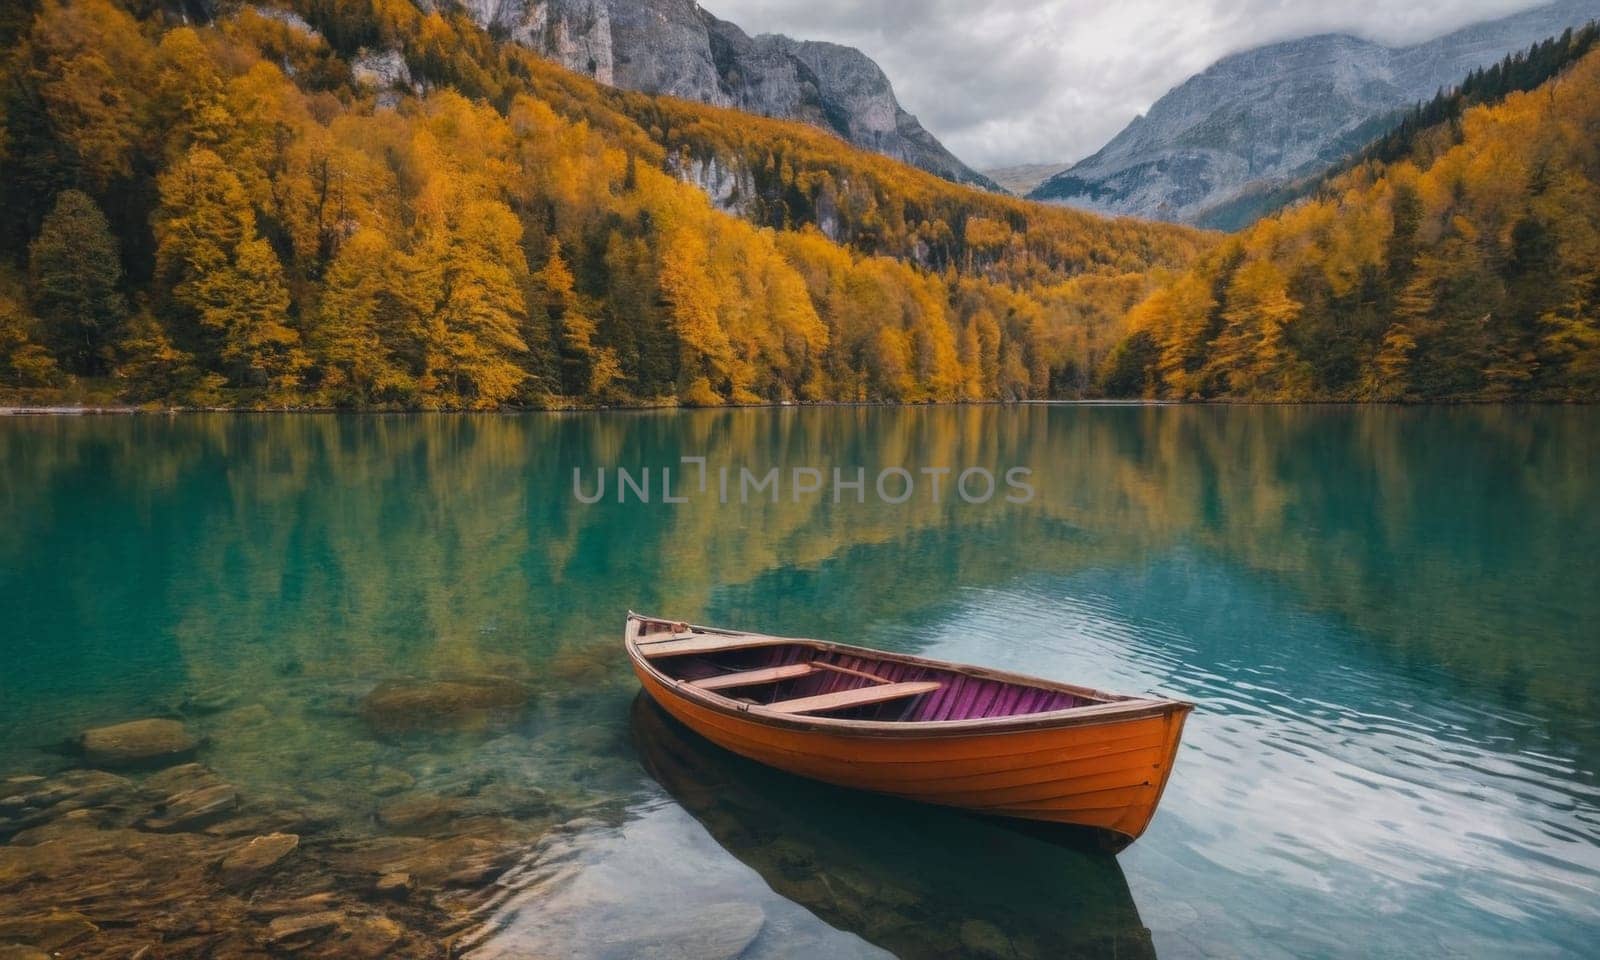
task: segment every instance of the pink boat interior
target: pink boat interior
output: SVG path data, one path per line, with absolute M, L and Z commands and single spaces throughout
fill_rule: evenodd
M 966 674 L 957 670 L 854 655 L 798 643 L 769 642 L 762 646 L 677 654 L 644 641 L 639 646 L 654 667 L 670 677 L 735 700 L 790 713 L 870 721 L 911 722 L 987 719 L 1042 713 L 1108 702 L 1068 692 Z

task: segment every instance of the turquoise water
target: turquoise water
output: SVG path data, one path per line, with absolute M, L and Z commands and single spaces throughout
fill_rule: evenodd
M 244 789 L 341 810 L 330 831 L 377 832 L 373 778 L 400 769 L 422 789 L 467 780 L 544 793 L 575 822 L 536 845 L 501 882 L 475 943 L 480 956 L 613 955 L 643 928 L 669 938 L 684 915 L 724 916 L 746 956 L 1220 956 L 1591 955 L 1600 924 L 1600 413 L 1562 408 L 1027 407 L 865 408 L 507 416 L 0 418 L 0 775 L 70 766 L 58 745 L 86 727 L 149 715 L 178 716 L 207 740 L 200 758 Z M 1017 670 L 1112 690 L 1178 696 L 1198 702 L 1160 811 L 1146 836 L 1114 861 L 981 821 L 807 785 L 711 751 L 640 703 L 618 647 L 627 608 L 707 623 L 823 637 Z M 360 720 L 361 698 L 384 680 L 513 676 L 535 690 L 526 710 L 493 723 L 381 736 Z M 904 504 L 880 500 L 870 478 L 893 466 L 1030 470 L 1031 501 L 970 503 L 920 482 Z M 573 471 L 652 468 L 652 498 L 576 500 Z M 789 469 L 867 469 L 866 501 L 790 492 Z M 781 493 L 717 502 L 716 467 L 784 468 Z M 705 457 L 713 473 L 703 495 L 683 457 Z M 688 503 L 661 502 L 661 468 Z

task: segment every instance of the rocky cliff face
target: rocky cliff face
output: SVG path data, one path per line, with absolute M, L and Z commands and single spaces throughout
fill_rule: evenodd
M 852 142 L 919 167 L 953 181 L 976 184 L 989 189 L 998 189 L 995 183 L 960 162 L 910 114 L 900 107 L 889 80 L 875 62 L 854 48 L 823 42 L 795 41 L 785 37 L 770 35 L 756 38 L 757 45 L 766 42 L 780 48 L 813 79 L 817 99 L 829 124 Z
M 1385 130 L 1397 112 L 1459 82 L 1469 71 L 1600 15 L 1600 0 L 1565 0 L 1523 13 L 1478 25 L 1411 47 L 1391 48 L 1350 36 L 1326 35 L 1270 45 L 1225 58 L 1169 92 L 1095 154 L 1040 184 L 1028 196 L 1105 212 L 1203 224 L 1243 196 L 1323 170 Z
M 748 36 L 736 25 L 716 18 L 691 0 L 460 0 L 462 7 L 480 24 L 573 70 L 625 89 L 675 96 L 778 118 L 802 120 L 834 131 L 851 142 L 955 181 L 996 189 L 992 181 L 964 165 L 897 103 L 890 81 L 870 58 L 852 48 L 773 35 Z

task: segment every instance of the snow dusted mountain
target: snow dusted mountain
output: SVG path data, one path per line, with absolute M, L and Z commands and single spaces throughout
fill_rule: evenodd
M 1327 168 L 1386 129 L 1400 111 L 1458 82 L 1470 71 L 1600 15 L 1600 0 L 1561 0 L 1556 3 L 1471 27 L 1413 46 L 1393 48 L 1348 35 L 1323 35 L 1269 45 L 1229 56 L 1170 91 L 1096 153 L 1038 185 L 1028 196 L 1103 212 L 1210 225 L 1236 226 L 1240 198 Z

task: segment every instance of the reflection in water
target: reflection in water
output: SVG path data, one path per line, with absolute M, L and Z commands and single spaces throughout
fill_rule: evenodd
M 905 959 L 988 954 L 1000 957 L 1154 957 L 1154 950 L 1115 858 L 1076 850 L 958 812 L 847 791 L 784 774 L 720 750 L 677 723 L 641 693 L 632 707 L 632 727 L 640 758 L 653 777 L 733 855 L 756 870 L 772 888 L 838 928 L 853 932 Z
M 0 419 L 0 774 L 47 771 L 70 761 L 43 750 L 88 726 L 150 715 L 177 715 L 208 742 L 201 759 L 246 790 L 338 807 L 337 830 L 383 832 L 373 791 L 396 785 L 510 816 L 537 790 L 557 820 L 597 806 L 630 812 L 624 823 L 556 834 L 530 870 L 560 869 L 572 916 L 619 876 L 676 863 L 681 908 L 752 902 L 762 916 L 751 948 L 770 951 L 782 932 L 827 954 L 915 951 L 915 942 L 856 922 L 761 850 L 750 796 L 801 794 L 724 772 L 717 793 L 671 786 L 693 818 L 639 771 L 627 724 L 635 685 L 618 648 L 623 609 L 919 652 L 1131 692 L 1155 691 L 1201 701 L 1153 828 L 1119 860 L 1131 891 L 1067 914 L 1022 890 L 1002 934 L 1035 937 L 1043 930 L 1150 928 L 1161 955 L 1334 955 L 1379 940 L 1412 953 L 1583 955 L 1600 926 L 1600 665 L 1593 624 L 1600 623 L 1600 414 L 1588 409 L 1027 407 L 851 408 L 519 416 L 222 416 Z M 683 455 L 737 467 L 1031 466 L 1038 499 L 1029 505 L 791 499 L 743 504 L 575 503 L 572 469 L 677 465 Z M 508 727 L 377 736 L 360 718 L 360 700 L 382 681 L 487 676 L 524 681 L 535 696 Z M 817 876 L 849 863 L 887 898 L 908 889 L 918 900 L 881 914 L 930 920 L 934 908 L 985 921 L 997 905 L 956 908 L 933 864 L 899 881 L 860 866 L 876 840 L 840 825 L 803 843 Z M 528 882 L 500 916 L 502 945 L 556 923 L 549 886 Z M 823 815 L 778 803 L 783 823 Z
M 552 956 L 568 960 L 730 960 L 764 960 L 825 958 L 841 960 L 888 960 L 889 954 L 848 931 L 833 928 L 768 886 L 758 873 L 727 854 L 703 828 L 672 800 L 642 787 L 646 795 L 631 806 L 623 824 L 613 827 L 580 821 L 543 839 L 530 862 L 501 879 L 503 892 L 488 919 L 463 946 L 470 960 L 522 960 Z

